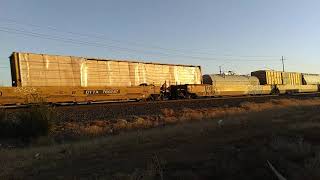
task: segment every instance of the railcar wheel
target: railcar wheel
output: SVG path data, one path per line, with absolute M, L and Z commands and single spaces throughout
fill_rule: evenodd
M 156 94 L 154 94 L 150 96 L 149 100 L 152 101 L 159 101 L 160 100 L 160 96 Z
M 271 94 L 274 95 L 280 95 L 280 90 L 277 88 L 276 88 L 272 90 Z
M 154 97 L 152 95 L 145 100 L 147 101 L 154 101 Z

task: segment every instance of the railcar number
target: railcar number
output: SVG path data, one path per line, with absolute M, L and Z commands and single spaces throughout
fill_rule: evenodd
M 84 94 L 90 95 L 99 94 L 118 94 L 120 93 L 120 89 L 107 89 L 103 90 L 84 90 Z

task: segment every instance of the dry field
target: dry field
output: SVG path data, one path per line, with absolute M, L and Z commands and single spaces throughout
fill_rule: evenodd
M 139 129 L 147 129 L 157 127 L 162 127 L 167 125 L 184 123 L 185 122 L 190 122 L 208 120 L 223 120 L 222 125 L 228 117 L 234 118 L 234 116 L 241 115 L 240 120 L 238 117 L 237 122 L 243 123 L 242 119 L 247 113 L 258 112 L 273 109 L 281 109 L 289 107 L 304 106 L 315 106 L 320 105 L 320 98 L 313 98 L 315 99 L 301 100 L 291 99 L 271 100 L 263 103 L 243 102 L 239 106 L 233 107 L 224 106 L 224 107 L 201 108 L 197 109 L 181 108 L 178 110 L 168 108 L 158 109 L 159 113 L 138 116 L 132 115 L 125 116 L 121 118 L 99 119 L 92 119 L 79 121 L 67 119 L 55 124 L 51 135 L 58 141 L 64 141 L 70 139 L 82 139 L 86 137 L 93 137 L 117 134 L 121 132 Z
M 69 122 L 56 124 L 49 136 L 36 139 L 29 147 L 4 149 L 0 150 L 0 179 L 103 179 L 136 180 L 157 179 L 161 180 L 172 179 L 269 179 L 277 179 L 275 175 L 277 171 L 289 180 L 297 180 L 320 179 L 320 113 L 320 98 L 305 100 L 273 100 L 263 103 L 243 103 L 238 107 L 228 107 L 197 109 L 185 109 L 177 112 L 171 109 L 160 109 L 162 115 L 136 116 L 122 119 L 98 120 L 83 122 Z M 69 139 L 71 142 L 60 142 L 64 139 Z M 276 169 L 272 171 L 269 163 Z

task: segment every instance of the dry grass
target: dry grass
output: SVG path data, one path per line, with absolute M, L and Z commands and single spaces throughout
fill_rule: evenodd
M 165 169 L 164 165 L 165 163 L 155 154 L 154 154 L 151 159 L 148 163 L 146 169 L 135 169 L 135 171 L 134 172 L 129 174 L 123 173 L 117 173 L 112 176 L 112 179 L 117 180 L 153 180 L 155 179 L 160 180 L 164 180 L 164 169 Z
M 137 128 L 140 130 L 123 133 L 115 136 L 91 139 L 86 141 L 26 149 L 0 150 L 0 169 L 4 170 L 0 174 L 0 178 L 6 179 L 23 177 L 27 179 L 43 179 L 60 176 L 64 179 L 140 179 L 235 179 L 272 179 L 273 175 L 265 165 L 268 160 L 288 179 L 292 180 L 309 179 L 320 179 L 319 148 L 320 150 L 318 125 L 319 119 L 319 105 L 309 106 L 293 106 L 285 108 L 283 104 L 277 102 L 275 109 L 264 108 L 272 106 L 264 105 L 259 107 L 247 104 L 244 111 L 242 107 L 230 109 L 222 108 L 220 113 L 216 109 L 202 110 L 189 110 L 178 112 L 168 110 L 160 117 L 135 117 L 125 120 L 110 122 L 96 121 L 83 125 L 71 123 L 64 127 L 86 130 L 90 134 L 99 134 L 106 127 L 117 126 L 120 130 Z M 148 123 L 160 122 L 167 123 L 164 118 L 175 118 L 175 123 L 187 121 L 190 123 L 185 123 L 146 130 L 141 130 L 149 127 Z M 300 129 L 298 125 L 309 124 Z M 249 113 L 251 106 L 255 110 Z M 194 120 L 186 117 L 199 118 Z
M 272 175 L 265 165 L 268 160 L 286 177 L 291 180 L 300 179 L 320 179 L 319 133 L 320 121 L 319 109 L 320 99 L 313 100 L 275 100 L 264 103 L 249 103 L 245 102 L 239 107 L 225 107 L 201 109 L 184 109 L 180 111 L 175 111 L 171 109 L 161 109 L 162 115 L 152 116 L 136 116 L 108 121 L 102 120 L 96 120 L 88 122 L 76 122 L 60 123 L 55 126 L 53 135 L 63 138 L 67 136 L 76 137 L 90 137 L 88 140 L 57 144 L 49 137 L 40 137 L 33 143 L 45 146 L 22 149 L 0 150 L 0 170 L 0 178 L 5 179 L 24 177 L 31 179 L 43 179 L 58 175 L 65 179 L 78 179 L 82 177 L 97 179 L 226 179 L 234 177 L 250 179 L 272 179 Z M 91 137 L 109 135 L 108 137 L 92 138 Z
M 160 109 L 162 115 L 153 115 L 137 117 L 138 116 L 129 117 L 120 119 L 106 120 L 97 120 L 86 122 L 67 122 L 58 124 L 54 129 L 55 135 L 64 138 L 82 136 L 93 137 L 111 134 L 118 134 L 119 132 L 137 129 L 147 129 L 167 125 L 187 122 L 209 120 L 221 121 L 220 125 L 223 125 L 227 121 L 229 117 L 268 110 L 273 109 L 281 109 L 291 107 L 291 108 L 305 106 L 311 106 L 320 105 L 320 98 L 316 98 L 311 100 L 294 100 L 296 99 L 289 100 L 285 99 L 279 100 L 272 100 L 267 102 L 261 103 L 244 102 L 238 107 L 221 107 L 197 109 L 184 109 L 177 111 L 168 108 Z M 238 121 L 233 123 L 239 123 L 245 125 L 245 121 L 239 116 Z M 282 122 L 282 119 L 275 117 L 272 121 Z M 304 114 L 300 115 L 304 117 Z M 294 124 L 290 125 L 294 127 Z

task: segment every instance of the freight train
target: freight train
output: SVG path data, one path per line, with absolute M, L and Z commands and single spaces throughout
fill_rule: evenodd
M 10 57 L 12 83 L 12 87 L 0 87 L 0 106 L 13 105 L 24 105 L 42 103 L 56 104 L 69 103 L 78 104 L 110 101 L 151 100 L 178 99 L 208 97 L 235 96 L 299 93 L 320 92 L 320 75 L 316 74 L 309 74 L 263 70 L 251 72 L 251 76 L 214 74 L 210 75 L 202 75 L 200 66 L 170 64 L 150 63 L 135 61 L 128 61 L 80 57 L 14 52 Z
M 170 97 L 176 99 L 186 98 L 207 97 L 235 96 L 256 95 L 266 95 L 273 94 L 277 95 L 284 94 L 305 93 L 320 92 L 320 75 L 314 74 L 305 74 L 301 73 L 285 72 L 265 70 L 261 70 L 259 71 L 255 71 L 251 73 L 251 76 L 233 75 L 203 75 L 203 84 L 194 84 L 174 85 L 170 86 Z

